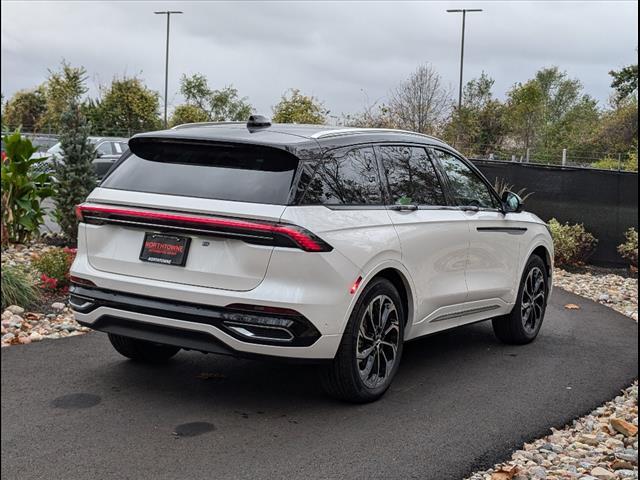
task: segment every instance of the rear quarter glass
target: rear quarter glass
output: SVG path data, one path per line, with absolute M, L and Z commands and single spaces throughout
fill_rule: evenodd
M 288 202 L 289 194 L 298 164 L 297 157 L 281 149 L 267 147 L 246 145 L 210 145 L 164 143 L 158 147 L 149 146 L 127 157 L 102 183 L 100 187 L 121 190 L 245 202 L 284 205 Z

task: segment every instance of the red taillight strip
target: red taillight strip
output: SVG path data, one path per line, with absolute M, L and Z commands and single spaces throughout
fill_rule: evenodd
M 81 204 L 76 207 L 76 215 L 80 221 L 83 221 L 85 213 L 109 214 L 137 218 L 151 219 L 181 223 L 205 225 L 215 227 L 249 231 L 257 231 L 285 235 L 303 250 L 314 252 L 330 251 L 331 247 L 313 238 L 310 234 L 300 227 L 290 225 L 261 223 L 257 222 L 222 218 L 192 216 L 142 210 L 134 210 Z

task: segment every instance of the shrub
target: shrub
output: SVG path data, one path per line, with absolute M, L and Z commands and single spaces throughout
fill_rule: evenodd
M 637 151 L 630 151 L 626 157 L 621 162 L 618 158 L 606 157 L 590 165 L 594 168 L 609 170 L 620 170 L 625 171 L 638 172 L 638 158 Z
M 19 305 L 26 309 L 36 305 L 40 297 L 40 292 L 36 287 L 31 277 L 27 271 L 18 267 L 8 266 L 3 265 L 1 276 L 1 302 L 2 310 L 11 305 Z
M 587 232 L 582 224 L 575 224 L 571 225 L 568 223 L 562 224 L 554 218 L 549 221 L 549 227 L 554 242 L 555 252 L 555 263 L 559 266 L 580 266 L 585 264 L 594 251 L 598 241 L 591 233 Z
M 637 269 L 638 267 L 638 233 L 635 228 L 631 228 L 625 233 L 626 241 L 622 244 L 618 246 L 618 251 L 622 257 L 630 262 L 631 266 Z
M 43 223 L 44 211 L 41 206 L 41 201 L 53 195 L 51 175 L 38 170 L 37 166 L 45 160 L 44 158 L 30 158 L 37 150 L 28 139 L 22 138 L 21 133 L 17 131 L 12 134 L 4 136 L 2 140 L 6 149 L 2 162 L 1 169 L 3 242 L 9 241 L 23 243 L 39 232 L 39 228 Z
M 535 192 L 527 192 L 527 188 L 522 188 L 516 192 L 514 185 L 508 183 L 506 179 L 501 178 L 497 178 L 493 184 L 494 188 L 501 198 L 505 192 L 509 192 L 510 191 L 517 194 L 523 202 L 527 200 Z
M 34 259 L 32 263 L 34 267 L 40 275 L 41 284 L 43 288 L 50 290 L 64 289 L 69 286 L 70 280 L 70 275 L 69 271 L 72 263 L 75 257 L 76 249 L 62 248 L 52 248 Z

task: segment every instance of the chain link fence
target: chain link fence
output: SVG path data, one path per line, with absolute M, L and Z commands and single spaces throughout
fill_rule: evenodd
M 511 148 L 496 148 L 492 145 L 465 145 L 453 144 L 457 149 L 467 157 L 482 160 L 562 166 L 624 171 L 637 171 L 637 149 L 623 152 L 590 150 L 586 151 L 573 151 L 569 149 L 559 149 Z

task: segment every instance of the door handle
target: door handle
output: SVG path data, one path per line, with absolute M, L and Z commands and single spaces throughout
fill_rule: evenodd
M 418 210 L 418 206 L 416 205 L 393 205 L 389 207 L 391 210 L 400 211 L 414 211 Z

